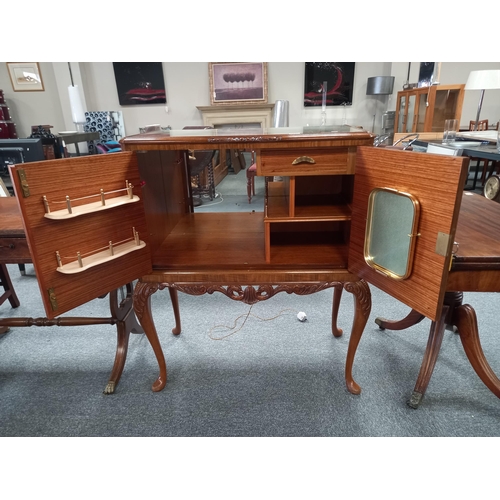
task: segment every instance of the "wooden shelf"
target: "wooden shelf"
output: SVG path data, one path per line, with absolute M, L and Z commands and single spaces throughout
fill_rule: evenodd
M 284 176 L 282 181 L 267 183 L 264 224 L 265 228 L 265 250 L 267 263 L 279 263 L 291 258 L 294 264 L 308 260 L 317 264 L 333 263 L 342 266 L 347 260 L 342 249 L 349 239 L 349 230 L 352 212 L 351 205 L 353 183 L 351 175 L 302 175 L 300 176 Z M 340 257 L 335 248 L 339 247 Z
M 44 217 L 54 220 L 65 220 L 91 213 L 98 212 L 127 204 L 137 202 L 141 199 L 135 195 L 131 198 L 128 194 L 123 196 L 107 199 L 105 205 L 100 201 L 82 205 L 71 207 L 71 213 L 67 207 L 65 209 L 47 213 L 44 214 Z
M 141 239 L 138 244 L 134 241 L 130 241 L 114 246 L 112 252 L 108 249 L 93 254 L 81 259 L 81 263 L 77 260 L 67 264 L 57 267 L 57 271 L 64 274 L 75 274 L 83 272 L 93 267 L 116 259 L 135 251 L 139 250 L 145 247 L 146 245 Z

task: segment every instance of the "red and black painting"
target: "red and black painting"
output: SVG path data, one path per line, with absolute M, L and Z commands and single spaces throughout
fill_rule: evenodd
M 162 62 L 114 62 L 113 64 L 120 105 L 162 104 L 166 103 L 166 96 Z
M 304 106 L 322 106 L 323 100 L 324 90 L 326 90 L 326 106 L 352 105 L 355 62 L 305 62 Z

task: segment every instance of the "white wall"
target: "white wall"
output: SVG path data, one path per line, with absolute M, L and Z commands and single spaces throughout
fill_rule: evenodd
M 123 112 L 126 135 L 139 133 L 139 127 L 156 123 L 174 128 L 202 124 L 201 114 L 195 106 L 210 106 L 209 91 L 208 62 L 164 62 L 163 67 L 168 105 L 151 105 L 119 106 L 112 62 L 71 63 L 74 83 L 80 86 L 87 110 L 117 110 Z M 45 88 L 45 92 L 13 92 L 5 63 L 0 63 L 0 87 L 3 91 L 17 126 L 19 137 L 28 137 L 32 125 L 51 124 L 54 132 L 73 129 L 67 89 L 71 82 L 67 62 L 41 62 L 40 66 Z M 344 112 L 347 123 L 371 130 L 374 113 L 377 117 L 376 132 L 379 126 L 382 113 L 387 109 L 394 110 L 397 92 L 407 80 L 408 62 L 357 62 L 355 69 L 353 106 L 327 107 L 327 118 L 329 122 L 338 123 L 344 121 Z M 304 62 L 269 62 L 268 67 L 268 99 L 270 104 L 279 99 L 287 99 L 290 104 L 290 126 L 298 126 L 308 123 L 320 123 L 320 108 L 303 107 Z M 500 63 L 443 63 L 441 65 L 440 84 L 465 83 L 471 70 L 496 68 L 500 70 Z M 366 96 L 366 81 L 369 76 L 391 75 L 395 76 L 394 94 L 390 96 Z M 500 119 L 500 90 L 485 92 L 481 118 L 487 118 L 493 122 Z M 479 91 L 466 91 L 461 123 L 465 125 L 476 117 Z M 410 83 L 418 81 L 419 62 L 411 63 Z

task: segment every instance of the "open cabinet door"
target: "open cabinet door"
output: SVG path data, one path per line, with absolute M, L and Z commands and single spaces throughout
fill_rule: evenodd
M 348 265 L 349 270 L 408 306 L 434 321 L 440 316 L 451 259 L 463 188 L 467 173 L 468 159 L 415 152 L 369 147 L 359 147 L 357 151 Z
M 151 261 L 138 166 L 135 153 L 124 152 L 105 155 L 98 155 L 14 165 L 10 167 L 16 196 L 22 213 L 24 227 L 30 250 L 47 317 L 53 318 L 74 308 L 120 287 L 151 271 Z

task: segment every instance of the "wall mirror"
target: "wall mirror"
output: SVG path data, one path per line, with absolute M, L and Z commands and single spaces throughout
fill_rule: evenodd
M 376 270 L 395 279 L 406 279 L 411 275 L 413 257 L 416 241 L 420 208 L 419 203 L 412 195 L 389 188 L 376 188 L 369 195 L 367 221 L 364 250 L 364 257 L 367 264 Z

